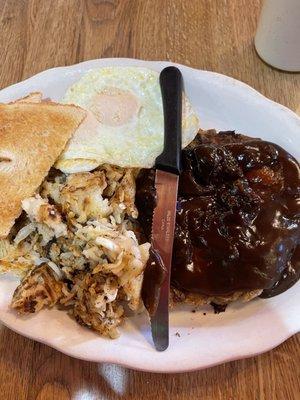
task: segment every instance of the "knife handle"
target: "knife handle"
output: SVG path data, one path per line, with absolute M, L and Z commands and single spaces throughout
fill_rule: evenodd
M 181 170 L 181 166 L 182 120 L 182 76 L 180 71 L 178 68 L 170 66 L 162 70 L 160 74 L 160 83 L 164 115 L 164 146 L 163 151 L 156 159 L 155 168 L 179 175 Z

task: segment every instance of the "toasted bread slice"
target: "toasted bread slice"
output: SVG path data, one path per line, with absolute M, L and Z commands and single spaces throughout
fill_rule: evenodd
M 70 105 L 63 105 L 49 102 L 35 103 L 29 103 L 25 101 L 8 104 L 0 104 L 0 239 L 7 236 L 16 218 L 21 214 L 21 201 L 25 198 L 33 195 L 75 131 L 85 117 L 85 113 L 81 108 Z

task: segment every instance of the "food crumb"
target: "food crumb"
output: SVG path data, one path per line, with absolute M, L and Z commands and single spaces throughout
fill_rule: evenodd
M 210 304 L 214 309 L 214 313 L 217 314 L 224 312 L 225 312 L 227 305 L 228 304 L 223 305 L 217 304 L 213 302 L 210 303 Z
M 176 331 L 175 336 L 180 337 L 180 333 L 178 331 L 177 333 Z

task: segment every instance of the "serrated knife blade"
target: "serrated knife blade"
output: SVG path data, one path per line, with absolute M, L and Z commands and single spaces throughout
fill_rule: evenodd
M 170 282 L 173 246 L 175 225 L 178 184 L 180 170 L 181 140 L 182 100 L 182 77 L 180 71 L 174 67 L 167 67 L 160 73 L 160 83 L 162 95 L 164 114 L 164 148 L 162 153 L 156 160 L 155 166 L 156 168 L 155 185 L 156 193 L 156 206 L 153 212 L 151 246 L 159 255 L 166 269 L 166 273 L 165 278 L 160 289 L 158 305 L 154 314 L 150 317 L 152 334 L 153 340 L 156 350 L 163 351 L 167 349 L 169 344 L 169 304 Z

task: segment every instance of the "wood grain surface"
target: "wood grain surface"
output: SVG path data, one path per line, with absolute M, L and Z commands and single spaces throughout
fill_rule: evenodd
M 73 64 L 83 60 L 105 57 L 130 57 L 154 60 L 169 60 L 195 67 L 220 72 L 246 82 L 270 98 L 295 110 L 299 109 L 300 75 L 275 71 L 258 59 L 253 46 L 253 38 L 261 5 L 261 0 L 93 0 L 0 0 L 0 88 L 22 80 L 42 70 L 56 66 Z M 43 345 L 24 338 L 0 326 L 0 399 L 40 399 L 73 399 L 77 400 L 120 399 L 148 400 L 223 399 L 295 400 L 300 398 L 300 336 L 295 336 L 277 348 L 263 355 L 222 365 L 203 371 L 173 375 L 136 372 L 112 365 L 99 365 L 73 359 Z

